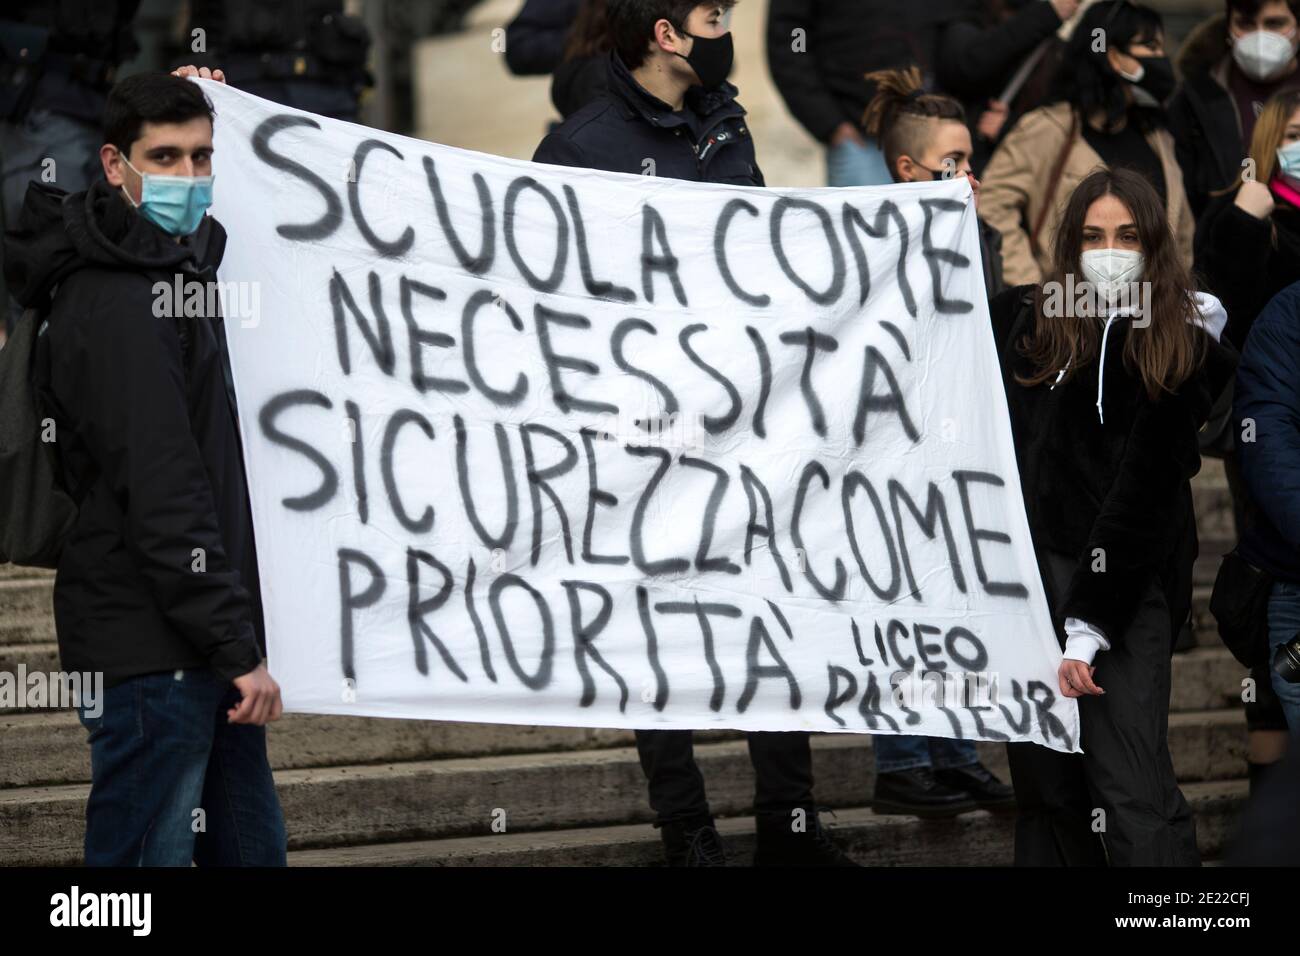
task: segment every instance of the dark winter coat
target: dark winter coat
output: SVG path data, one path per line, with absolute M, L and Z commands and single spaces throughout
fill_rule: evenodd
M 207 665 L 227 680 L 249 672 L 261 662 L 264 642 L 252 524 L 231 389 L 227 385 L 221 316 L 157 317 L 154 284 L 214 280 L 226 237 L 218 221 L 207 216 L 196 234 L 180 244 L 138 214 L 102 179 L 86 192 L 69 195 L 39 183 L 31 184 L 17 227 L 6 239 L 6 276 L 11 294 L 26 307 L 53 297 L 43 348 L 49 371 L 40 377 L 42 400 L 55 421 L 57 445 L 65 483 L 80 505 L 77 521 L 62 552 L 54 592 L 54 609 L 62 666 L 71 671 L 102 671 L 109 686 L 135 676 Z
M 1199 218 L 1211 200 L 1211 193 L 1230 186 L 1241 173 L 1241 163 L 1249 148 L 1242 141 L 1242 127 L 1233 98 L 1227 87 L 1226 73 L 1229 62 L 1225 14 L 1220 14 L 1200 24 L 1188 37 L 1179 53 L 1177 64 L 1183 79 L 1167 106 L 1167 124 L 1176 141 L 1176 155 L 1183 173 L 1184 185 L 1194 214 Z
M 990 303 L 993 329 L 999 352 L 1026 509 L 1035 549 L 1077 559 L 1077 568 L 1065 593 L 1049 594 L 1057 623 L 1070 616 L 1092 624 L 1113 640 L 1124 631 L 1151 580 L 1164 584 L 1175 634 L 1190 610 L 1191 572 L 1197 549 L 1190 483 L 1200 466 L 1197 432 L 1207 418 L 1213 401 L 1232 375 L 1232 353 L 1211 341 L 1202 369 L 1173 393 L 1152 402 L 1137 376 L 1124 366 L 1123 347 L 1130 330 L 1127 319 L 1115 320 L 1107 340 L 1103 367 L 1098 356 L 1058 385 L 1023 386 L 1015 379 L 1033 371 L 1017 346 L 1038 322 L 1032 285 L 1009 289 Z M 1097 409 L 1099 366 L 1103 378 L 1103 423 Z
M 1244 345 L 1253 322 L 1267 303 L 1278 293 L 1300 279 L 1300 210 L 1278 198 L 1274 212 L 1265 220 L 1260 220 L 1236 206 L 1234 193 L 1213 198 L 1198 223 L 1196 238 L 1196 268 L 1208 290 L 1222 301 L 1229 317 L 1226 336 L 1238 349 Z
M 1246 560 L 1285 581 L 1300 584 L 1300 282 L 1287 287 L 1270 301 L 1255 321 L 1246 340 L 1235 384 L 1234 416 L 1240 429 L 1252 425 L 1253 440 L 1236 442 L 1239 466 L 1254 505 L 1254 519 L 1243 529 L 1238 549 Z
M 942 31 L 951 21 L 980 16 L 985 0 L 771 0 L 767 30 L 768 65 L 776 85 L 792 114 L 815 137 L 825 143 L 839 124 L 848 121 L 858 126 L 874 90 L 863 78 L 866 72 L 917 65 L 928 75 L 935 68 Z
M 542 140 L 532 159 L 536 162 L 642 175 L 646 173 L 645 161 L 654 161 L 654 176 L 701 182 L 764 185 L 744 111 L 735 98 L 737 89 L 728 82 L 709 92 L 697 87 L 688 92 L 684 109 L 677 112 L 640 86 L 616 54 L 610 54 L 607 69 L 608 90 L 604 96 L 575 113 Z
M 561 62 L 569 30 L 580 8 L 581 0 L 525 0 L 523 7 L 506 28 L 505 58 L 510 71 L 516 75 L 545 75 L 553 72 Z

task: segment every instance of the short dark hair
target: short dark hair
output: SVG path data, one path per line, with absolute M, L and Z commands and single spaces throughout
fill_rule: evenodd
M 615 51 L 629 69 L 635 69 L 644 63 L 648 55 L 648 46 L 654 35 L 654 25 L 661 19 L 667 19 L 678 31 L 683 28 L 686 20 L 696 8 L 717 6 L 728 9 L 736 4 L 737 0 L 608 0 L 607 13 L 610 39 Z
M 183 123 L 198 117 L 206 117 L 211 122 L 215 117 L 215 110 L 199 86 L 189 80 L 163 73 L 142 73 L 125 78 L 114 85 L 108 95 L 104 118 L 104 139 L 125 155 L 129 154 L 132 144 L 139 139 L 145 123 Z
M 936 127 L 930 120 L 966 123 L 965 110 L 960 102 L 946 94 L 925 92 L 921 70 L 914 65 L 905 69 L 881 70 L 866 74 L 865 80 L 874 86 L 875 92 L 864 113 L 862 125 L 866 133 L 879 141 L 892 177 L 896 176 L 896 162 L 905 154 L 917 161 L 933 137 Z
M 1234 13 L 1239 13 L 1252 19 L 1258 15 L 1263 7 L 1270 0 L 1226 0 L 1225 11 L 1229 17 Z M 1300 0 L 1285 0 L 1287 7 L 1291 10 L 1292 14 L 1300 18 Z

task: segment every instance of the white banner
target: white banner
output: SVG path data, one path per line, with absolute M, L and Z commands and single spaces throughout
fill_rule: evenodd
M 220 275 L 257 537 L 271 666 L 289 711 L 546 725 L 911 733 L 953 738 L 1033 741 L 1061 751 L 1078 751 L 1077 707 L 1055 689 L 1059 658 L 1027 527 L 983 285 L 972 194 L 966 181 L 840 190 L 733 188 L 537 165 L 463 151 L 302 113 L 206 81 L 217 110 L 214 213 L 230 234 Z

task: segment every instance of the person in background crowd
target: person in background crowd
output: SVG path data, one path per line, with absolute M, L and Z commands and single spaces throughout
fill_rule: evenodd
M 1281 646 L 1294 641 L 1300 632 L 1300 284 L 1292 284 L 1276 295 L 1256 318 L 1245 342 L 1235 387 L 1234 420 L 1243 427 L 1248 420 L 1254 425 L 1254 440 L 1236 443 L 1241 472 L 1256 510 L 1255 519 L 1242 533 L 1238 551 L 1245 560 L 1274 578 L 1267 609 L 1269 651 L 1266 658 L 1270 662 Z M 1300 740 L 1300 683 L 1291 683 L 1270 667 L 1267 675 L 1293 737 Z
M 892 180 L 878 143 L 865 135 L 859 123 L 874 92 L 862 78 L 870 71 L 916 65 L 921 69 L 926 87 L 931 87 L 940 34 L 945 24 L 957 17 L 979 16 L 982 0 L 771 0 L 767 28 L 767 55 L 772 78 L 790 111 L 809 133 L 827 147 L 828 184 L 832 186 L 881 185 Z
M 1210 291 L 1222 299 L 1229 314 L 1227 337 L 1238 348 L 1243 347 L 1254 319 L 1273 296 L 1300 279 L 1300 88 L 1277 94 L 1268 101 L 1253 129 L 1248 176 L 1239 166 L 1236 181 L 1225 184 L 1209 202 L 1198 227 L 1196 246 L 1196 267 Z
M 13 225 L 30 182 L 39 179 L 74 193 L 86 189 L 99 171 L 100 124 L 108 92 L 119 66 L 138 52 L 133 23 L 140 0 L 10 0 L 0 18 L 0 222 L 0 230 Z M 0 287 L 0 347 L 19 311 Z
M 1300 74 L 1297 70 L 1297 17 L 1300 13 L 1300 0 L 1226 0 L 1224 12 L 1200 24 L 1186 40 L 1178 58 L 1183 80 L 1169 104 L 1168 123 L 1177 143 L 1177 154 L 1194 215 L 1199 219 L 1213 195 L 1239 178 L 1242 161 L 1252 141 L 1253 129 L 1266 101 L 1277 92 L 1300 88 Z
M 1043 283 L 1009 289 L 990 304 L 1031 534 L 1058 635 L 1064 635 L 1059 692 L 1078 699 L 1082 754 L 1064 754 L 1025 742 L 1007 745 L 1018 805 L 1014 859 L 1018 865 L 1198 865 L 1192 813 L 1176 782 L 1167 737 L 1174 628 L 1190 608 L 1195 534 L 1190 479 L 1200 467 L 1197 432 L 1232 373 L 1232 355 L 1211 337 L 1157 191 L 1139 172 L 1103 168 L 1087 176 L 1069 196 L 1054 237 L 1052 263 Z M 1085 282 L 1091 294 L 1079 301 L 1052 297 Z M 1105 811 L 1104 827 L 1096 827 L 1095 809 Z M 1149 298 L 1134 292 L 1133 283 L 1144 286 Z
M 1056 31 L 1077 12 L 1080 0 L 987 0 L 981 15 L 958 19 L 944 30 L 937 72 L 940 87 L 960 99 L 972 120 L 975 151 L 971 162 L 975 174 L 980 176 L 1005 128 L 1024 112 L 1041 104 L 1044 89 L 1025 89 L 1026 95 L 1014 97 L 1015 105 L 997 100 L 1020 66 L 1036 55 L 1040 64 L 1051 65 L 1059 52 Z M 1037 52 L 1046 43 L 1047 50 Z
M 237 421 L 228 387 L 221 316 L 192 314 L 189 301 L 159 317 L 157 287 L 185 275 L 198 282 L 212 282 L 227 239 L 219 222 L 204 214 L 212 198 L 213 108 L 197 85 L 179 77 L 146 72 L 120 81 L 108 94 L 101 156 L 103 175 L 84 192 L 71 194 L 39 182 L 30 185 L 17 229 L 7 233 L 6 280 L 21 305 L 49 310 L 35 377 L 42 404 L 56 421 L 63 487 L 77 489 L 78 513 L 59 560 L 53 605 L 62 669 L 105 675 L 101 713 L 78 712 L 90 738 L 92 784 L 86 811 L 85 862 L 93 866 L 285 865 L 285 826 L 267 757 L 264 725 L 281 714 L 280 689 L 267 671 L 257 563 Z M 194 827 L 194 808 L 204 808 L 205 828 Z
M 1264 107 L 1254 126 L 1249 153 L 1251 177 L 1240 169 L 1236 183 L 1211 198 L 1198 223 L 1196 242 L 1197 270 L 1210 290 L 1226 303 L 1229 319 L 1226 335 L 1236 348 L 1243 349 L 1256 318 L 1271 298 L 1300 280 L 1300 88 L 1275 94 Z M 1245 703 L 1248 732 L 1247 761 L 1252 787 L 1282 758 L 1286 748 L 1287 720 L 1272 681 L 1267 659 L 1252 668 L 1256 696 Z M 1241 456 L 1245 443 L 1234 442 L 1234 451 L 1223 458 L 1242 556 L 1258 567 L 1260 562 L 1245 555 L 1261 553 L 1266 561 L 1277 551 L 1274 527 L 1260 512 L 1241 473 Z M 1260 356 L 1252 356 L 1252 366 L 1260 361 Z
M 1065 202 L 1080 182 L 1099 166 L 1134 169 L 1148 179 L 1162 198 L 1184 268 L 1191 267 L 1195 224 L 1188 204 L 1172 138 L 1165 127 L 1161 105 L 1174 88 L 1171 64 L 1164 54 L 1162 18 L 1154 9 L 1122 0 L 1102 0 L 1082 15 L 1067 45 L 1055 81 L 1054 103 L 1027 113 L 999 145 L 985 172 L 981 211 L 988 222 L 1002 234 L 1004 274 L 1008 284 L 1038 283 L 1050 266 L 1050 253 Z M 1095 46 L 1094 36 L 1106 37 L 1104 53 Z
M 923 92 L 920 71 L 914 67 L 904 70 L 877 71 L 866 76 L 876 92 L 863 117 L 863 129 L 880 143 L 894 182 L 922 182 L 964 175 L 969 179 L 978 203 L 979 183 L 970 169 L 972 144 L 962 105 L 950 96 Z M 877 735 L 873 741 L 876 772 L 873 806 L 878 813 L 914 814 L 925 817 L 950 816 L 980 807 L 996 811 L 1015 810 L 1014 792 L 980 763 L 974 741 L 906 735 Z M 980 233 L 986 288 L 990 297 L 1001 291 L 1000 237 L 980 221 Z
M 733 42 L 723 16 L 735 0 L 607 0 L 613 50 L 608 59 L 607 95 L 579 110 L 542 140 L 533 158 L 535 162 L 643 175 L 645 160 L 654 160 L 656 177 L 757 186 L 765 185 L 735 87 L 725 81 L 733 59 Z M 756 777 L 755 813 L 757 828 L 756 864 L 854 865 L 821 826 L 813 796 L 812 762 L 808 735 L 799 731 L 747 734 Z M 693 733 L 680 730 L 637 730 L 636 743 L 669 865 L 724 866 L 727 858 L 709 808 L 703 778 L 693 754 Z
M 551 98 L 561 116 L 568 117 L 584 106 L 600 97 L 606 89 L 607 63 L 612 44 L 610 39 L 606 4 L 607 0 L 583 0 L 568 37 L 562 60 L 555 69 L 552 79 Z
M 551 75 L 551 99 L 560 115 L 567 118 L 583 106 L 599 97 L 605 89 L 607 55 L 611 48 L 609 36 L 605 0 L 526 0 L 525 5 L 507 27 L 505 52 L 508 68 L 515 76 Z
M 371 81 L 366 66 L 371 39 L 361 19 L 345 13 L 343 0 L 190 0 L 190 16 L 184 33 L 190 48 L 180 55 L 185 62 L 209 68 L 219 62 L 229 82 L 252 94 L 305 111 L 356 123 L 361 93 Z M 203 48 L 195 49 L 195 30 L 202 30 Z
M 970 182 L 978 209 L 981 185 L 972 168 L 973 144 L 964 109 L 959 101 L 945 94 L 924 92 L 920 71 L 913 67 L 908 69 L 876 71 L 866 77 L 876 91 L 864 114 L 862 125 L 865 131 L 880 142 L 893 182 L 916 182 L 965 176 Z M 1001 236 L 980 217 L 978 222 L 986 292 L 990 299 L 1005 288 L 1002 274 Z
M 551 75 L 564 59 L 570 31 L 584 0 L 526 0 L 519 12 L 506 28 L 505 60 L 510 72 L 517 76 Z

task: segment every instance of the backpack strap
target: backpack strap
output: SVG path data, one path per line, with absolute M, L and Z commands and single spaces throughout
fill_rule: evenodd
M 1052 207 L 1054 198 L 1079 129 L 1079 116 L 1077 111 L 1071 106 L 1071 123 L 1064 143 L 1055 161 L 1048 182 L 1043 205 L 1034 221 L 1029 237 L 1032 251 L 1037 259 L 1042 255 L 1039 238 L 1048 214 Z

